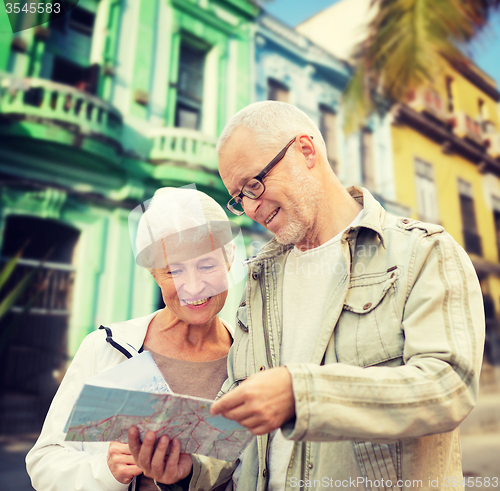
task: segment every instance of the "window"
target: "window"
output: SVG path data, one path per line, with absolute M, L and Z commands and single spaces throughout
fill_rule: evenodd
M 495 125 L 489 118 L 488 109 L 483 99 L 478 99 L 478 120 L 480 124 L 482 132 L 486 134 L 495 133 L 496 129 Z
M 446 82 L 447 102 L 447 106 L 448 112 L 453 113 L 455 109 L 454 104 L 453 83 L 453 78 L 448 76 L 447 78 L 446 76 Z
M 474 203 L 472 188 L 471 184 L 459 179 L 458 183 L 460 204 L 465 248 L 467 252 L 479 255 L 482 255 L 482 249 L 481 238 L 478 234 Z
M 80 7 L 76 6 L 63 15 L 53 13 L 49 24 L 51 33 L 47 43 L 47 50 L 54 55 L 52 64 L 47 59 L 44 63 L 43 73 L 53 81 L 72 86 L 78 89 L 92 94 L 96 94 L 99 77 L 99 64 L 90 65 L 90 58 L 95 17 L 94 13 Z M 62 10 L 66 10 L 65 4 L 61 3 Z M 65 49 L 60 49 L 61 45 Z
M 100 67 L 96 64 L 86 67 L 85 67 L 59 56 L 55 56 L 54 59 L 51 77 L 52 81 L 71 86 L 88 93 L 95 94 L 97 89 Z
M 364 128 L 361 132 L 361 154 L 362 172 L 362 176 L 363 184 L 370 189 L 374 189 L 375 185 L 375 168 L 374 163 L 373 140 L 373 135 L 370 129 Z
M 499 261 L 500 259 L 500 197 L 492 196 L 494 224 L 495 228 L 496 242 Z
M 76 6 L 63 15 L 61 13 L 57 14 L 53 10 L 50 16 L 50 29 L 65 32 L 70 29 L 86 36 L 92 37 L 95 19 L 95 14 L 81 7 Z M 63 3 L 62 9 L 66 10 Z
M 206 53 L 182 42 L 180 52 L 178 83 L 176 114 L 175 126 L 197 130 L 199 130 L 201 125 L 201 117 L 203 101 L 203 93 L 204 71 Z
M 416 189 L 417 195 L 417 199 L 418 215 L 420 220 L 433 223 L 439 223 L 439 218 L 437 200 L 436 188 L 433 173 L 433 169 L 432 165 L 418 158 L 415 158 Z
M 479 120 L 482 121 L 485 119 L 485 109 L 484 102 L 482 99 L 478 99 L 478 112 Z
M 77 6 L 70 10 L 69 15 L 69 20 L 68 25 L 70 29 L 77 31 L 87 36 L 92 36 L 95 18 L 95 14 Z
M 326 145 L 328 160 L 333 170 L 337 171 L 337 115 L 328 107 L 322 104 L 319 105 L 320 117 L 320 131 L 324 139 Z
M 273 79 L 268 79 L 268 100 L 271 100 L 285 102 L 289 102 L 289 90 L 287 86 Z

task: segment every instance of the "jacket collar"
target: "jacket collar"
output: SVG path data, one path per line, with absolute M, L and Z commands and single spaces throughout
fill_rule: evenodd
M 359 230 L 359 228 L 365 228 L 374 231 L 378 236 L 383 247 L 385 248 L 384 237 L 384 231 L 382 225 L 385 222 L 386 212 L 382 206 L 372 195 L 368 190 L 362 187 L 350 186 L 352 187 L 347 188 L 348 193 L 363 207 L 363 214 L 360 222 L 357 226 L 352 228 L 351 230 Z M 349 233 L 349 230 L 345 230 L 344 236 Z
M 161 311 L 161 309 L 142 317 L 120 322 L 113 323 L 108 326 L 111 331 L 113 341 L 125 349 L 133 356 L 138 353 L 143 345 L 149 325 L 156 314 Z M 229 323 L 222 319 L 220 319 L 230 334 L 233 339 L 234 337 L 234 329 Z
M 143 317 L 133 319 L 126 321 L 116 322 L 109 325 L 112 333 L 112 337 L 115 342 L 119 344 L 133 355 L 137 354 L 142 347 L 147 331 L 148 327 L 153 318 L 160 310 L 156 311 Z
M 363 214 L 360 223 L 355 227 L 346 229 L 343 235 L 342 240 L 349 234 L 359 231 L 360 228 L 370 229 L 375 232 L 378 236 L 383 247 L 385 248 L 384 239 L 384 233 L 382 225 L 384 222 L 386 213 L 384 209 L 381 205 L 372 195 L 368 190 L 362 187 L 352 186 L 346 189 L 350 195 L 359 203 L 363 206 Z M 271 258 L 284 253 L 293 247 L 293 245 L 285 245 L 279 244 L 275 237 L 269 241 L 256 255 L 244 262 L 248 264 L 258 261 Z

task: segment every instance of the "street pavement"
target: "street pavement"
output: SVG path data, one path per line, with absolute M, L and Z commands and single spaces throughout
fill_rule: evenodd
M 481 486 L 467 486 L 465 490 L 481 489 L 496 490 L 500 491 L 500 481 L 496 487 L 492 478 L 500 478 L 500 385 L 493 382 L 488 376 L 488 367 L 484 367 L 484 374 L 477 406 L 468 417 L 461 426 L 462 458 L 464 476 Z M 0 436 L 0 474 L 2 483 L 0 487 L 0 491 L 33 491 L 29 477 L 26 472 L 24 459 L 26 454 L 35 442 L 37 435 L 30 434 L 19 436 Z M 485 486 L 486 478 L 490 478 L 490 486 Z M 450 491 L 454 488 L 450 486 Z
M 463 471 L 465 478 L 472 477 L 470 481 L 477 484 L 473 486 L 467 486 L 466 490 L 485 489 L 500 490 L 500 382 L 494 378 L 491 366 L 483 364 L 479 397 L 477 406 L 461 425 L 461 438 Z
M 19 436 L 0 436 L 0 474 L 2 483 L 0 487 L 3 491 L 33 491 L 28 474 L 27 475 L 24 459 L 27 453 L 33 445 L 36 440 L 37 435 L 30 434 Z

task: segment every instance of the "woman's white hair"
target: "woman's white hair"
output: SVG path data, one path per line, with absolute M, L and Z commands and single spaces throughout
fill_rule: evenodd
M 182 232 L 212 222 L 230 221 L 221 206 L 212 198 L 206 194 L 195 189 L 166 187 L 157 189 L 146 210 L 142 215 L 137 228 L 136 245 L 137 254 L 142 254 L 141 261 L 145 264 L 154 264 L 156 257 L 148 257 L 148 254 L 156 254 L 156 250 L 148 246 L 161 239 L 177 234 L 182 238 Z M 230 264 L 234 256 L 234 244 L 230 242 L 224 246 Z M 190 234 L 190 240 L 202 240 L 206 234 L 204 227 L 200 227 L 200 237 L 194 237 Z M 153 270 L 152 266 L 146 269 Z
M 274 149 L 284 145 L 295 136 L 306 133 L 314 137 L 315 144 L 326 162 L 326 146 L 323 138 L 317 126 L 308 115 L 293 105 L 277 101 L 262 101 L 248 105 L 233 116 L 226 125 L 218 141 L 216 149 L 219 154 L 237 128 L 241 126 L 251 129 L 254 133 L 260 146 L 267 149 Z

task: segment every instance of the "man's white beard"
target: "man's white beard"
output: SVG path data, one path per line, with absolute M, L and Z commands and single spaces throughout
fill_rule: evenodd
M 324 194 L 320 184 L 317 180 L 298 173 L 293 167 L 290 179 L 297 188 L 301 190 L 300 195 L 291 199 L 288 204 L 286 213 L 287 223 L 275 235 L 276 239 L 279 243 L 284 245 L 295 244 L 302 241 L 313 225 L 315 216 L 320 204 L 322 197 Z

